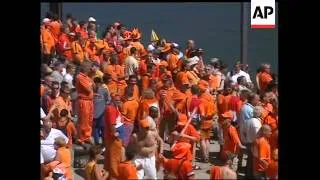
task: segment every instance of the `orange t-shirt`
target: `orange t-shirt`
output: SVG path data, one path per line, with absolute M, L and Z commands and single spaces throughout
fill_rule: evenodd
M 266 124 L 270 126 L 272 130 L 273 131 L 277 129 L 278 127 L 278 122 L 276 117 L 274 116 L 276 115 L 270 114 L 266 116 L 263 120 L 263 124 Z
M 170 71 L 174 71 L 173 70 L 178 67 L 179 58 L 178 55 L 174 54 L 171 53 L 168 58 L 168 65 L 167 69 Z
M 66 172 L 65 174 L 67 178 L 67 180 L 71 180 L 72 176 L 71 167 L 71 152 L 69 148 L 64 147 L 60 147 L 56 152 L 56 158 L 59 159 L 60 162 L 65 164 L 66 166 Z
M 129 161 L 127 161 L 120 163 L 118 166 L 118 172 L 120 172 L 118 178 L 116 179 L 121 180 L 129 180 L 138 179 L 137 174 L 137 170 L 133 162 Z
M 90 77 L 85 74 L 81 72 L 80 72 L 78 76 L 77 75 L 76 84 L 76 89 L 78 93 L 78 98 L 82 99 L 81 98 L 89 100 L 93 100 L 93 94 L 91 91 L 91 93 L 87 91 L 87 88 L 92 89 L 93 85 L 93 82 Z
M 171 172 L 175 174 L 177 177 L 177 179 L 191 179 L 190 177 L 194 175 L 191 162 L 187 160 L 184 160 L 184 162 L 181 162 L 183 160 L 179 159 L 164 159 L 163 168 L 164 166 L 165 171 Z M 179 172 L 178 170 L 180 163 L 182 163 L 182 165 L 180 167 Z
M 271 75 L 265 72 L 260 73 L 258 74 L 259 84 L 261 90 L 263 93 L 266 89 L 268 84 L 273 80 Z
M 60 23 L 56 21 L 51 21 L 53 22 L 50 22 L 49 26 L 51 26 L 53 36 L 56 42 L 58 41 L 58 38 L 61 32 L 61 25 Z
M 270 163 L 271 155 L 271 150 L 270 145 L 267 139 L 263 137 L 257 138 L 253 146 L 253 162 L 254 172 L 265 172 L 267 168 L 266 168 L 260 160 L 265 160 L 267 163 L 268 164 Z
M 240 143 L 239 135 L 238 134 L 237 130 L 234 126 L 230 125 L 226 130 L 225 128 L 223 132 L 224 138 L 225 143 L 223 147 L 223 151 L 226 152 L 228 151 L 233 153 L 237 153 L 239 149 L 238 146 Z
M 75 41 L 71 43 L 71 50 L 73 57 L 73 59 L 80 62 L 81 63 L 84 59 L 84 51 L 82 47 L 79 43 L 80 42 Z
M 188 71 L 187 70 L 186 75 L 191 85 L 197 85 L 200 80 L 200 79 L 197 74 L 193 71 Z
M 62 109 L 67 109 L 69 112 L 69 114 L 72 110 L 72 103 L 70 99 L 64 100 L 63 97 L 60 96 L 58 97 L 53 101 L 53 105 L 54 105 L 58 108 L 59 114 Z
M 214 90 L 218 89 L 220 87 L 221 81 L 221 76 L 218 74 L 214 74 L 216 75 L 210 75 L 209 78 L 209 82 L 208 80 L 209 86 L 210 88 Z
M 142 91 L 143 91 L 149 88 L 150 78 L 150 76 L 149 75 L 146 75 L 142 76 L 141 82 L 142 84 Z
M 62 33 L 59 37 L 58 41 L 59 45 L 60 48 L 59 48 L 61 52 L 59 53 L 61 53 L 65 56 L 67 60 L 72 60 L 73 56 L 72 55 L 71 49 L 69 50 L 65 50 L 65 48 L 69 48 L 71 45 L 71 43 L 68 37 L 65 33 Z
M 125 80 L 122 80 L 118 82 L 117 85 L 117 93 L 121 96 L 119 97 L 124 97 L 125 93 L 125 88 L 126 90 L 127 85 Z
M 138 114 L 138 120 L 141 120 L 147 117 L 149 113 L 149 109 L 151 106 L 155 106 L 159 107 L 158 100 L 155 98 L 151 99 L 145 99 L 141 100 L 139 107 Z
M 115 81 L 111 81 L 109 84 L 107 84 L 108 89 L 110 94 L 115 93 L 119 92 L 118 91 L 117 83 Z
M 231 110 L 230 107 L 230 100 L 232 96 L 230 95 L 225 96 L 225 95 L 220 94 L 218 97 L 217 105 L 219 116 L 227 111 Z
M 65 127 L 68 139 L 68 147 L 70 147 L 71 148 L 73 144 L 73 137 L 76 137 L 77 135 L 77 131 L 73 122 L 71 121 L 67 122 L 69 121 L 59 121 L 58 119 L 56 127 L 57 126 L 63 128 Z M 68 123 L 67 125 L 65 124 Z
M 134 99 L 130 99 L 125 102 L 124 103 L 122 109 L 122 113 L 126 118 L 125 117 L 125 122 L 130 123 L 134 123 L 135 120 L 138 112 L 139 106 L 139 102 Z
M 41 27 L 40 32 L 41 32 L 40 35 L 40 41 L 42 46 L 42 50 L 44 54 L 51 54 L 55 49 L 55 40 L 50 30 L 44 27 Z

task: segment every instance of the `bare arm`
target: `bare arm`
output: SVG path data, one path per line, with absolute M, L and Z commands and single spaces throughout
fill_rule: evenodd
M 158 133 L 155 135 L 157 135 L 157 139 L 160 147 L 159 152 L 161 155 L 163 153 L 164 147 L 164 142 L 162 138 L 160 137 Z
M 97 179 L 98 180 L 105 180 L 109 177 L 109 173 L 102 169 L 96 165 L 95 164 L 94 170 L 95 176 Z

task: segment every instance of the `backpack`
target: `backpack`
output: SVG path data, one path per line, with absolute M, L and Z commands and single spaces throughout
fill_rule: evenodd
M 178 179 L 177 175 L 180 170 L 181 167 L 184 162 L 185 162 L 186 158 L 184 158 L 179 164 L 179 165 L 176 172 L 174 173 L 175 172 L 165 173 L 164 175 L 164 179 L 169 180 L 173 180 Z

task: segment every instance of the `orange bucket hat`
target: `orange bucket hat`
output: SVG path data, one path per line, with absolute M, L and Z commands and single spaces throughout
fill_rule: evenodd
M 178 123 L 177 124 L 181 126 L 185 126 L 187 124 L 188 120 L 186 115 L 184 114 L 179 114 L 178 119 Z
M 187 155 L 192 152 L 190 152 L 191 145 L 189 143 L 185 142 L 180 142 L 176 144 L 171 150 L 173 157 L 177 159 L 179 159 L 189 156 Z
M 233 115 L 232 111 L 226 111 L 225 113 L 221 114 L 222 117 L 226 119 L 233 119 Z
M 162 53 L 163 52 L 166 52 L 170 50 L 171 48 L 171 44 L 170 43 L 166 43 L 165 46 L 160 49 Z
M 123 34 L 123 39 L 126 40 L 131 40 L 131 38 L 132 32 L 128 31 L 125 31 Z
M 140 120 L 139 123 L 140 127 L 145 128 L 150 127 L 150 124 L 148 120 L 146 119 L 142 119 L 144 120 Z

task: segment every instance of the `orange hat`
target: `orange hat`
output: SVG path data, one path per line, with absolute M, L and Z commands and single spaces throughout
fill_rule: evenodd
M 168 65 L 168 63 L 167 62 L 163 60 L 163 61 L 160 62 L 160 66 L 164 66 L 167 67 Z
M 132 31 L 131 38 L 134 39 L 140 39 L 141 38 L 141 34 L 139 30 L 136 28 L 135 27 Z
M 139 123 L 140 127 L 145 128 L 150 127 L 150 124 L 148 120 L 146 119 L 142 119 L 144 120 L 140 120 Z
M 173 157 L 177 159 L 179 159 L 189 156 L 187 155 L 192 152 L 190 152 L 191 147 L 190 143 L 184 142 L 178 142 L 171 150 Z
M 178 119 L 178 123 L 177 124 L 181 126 L 185 126 L 187 124 L 188 120 L 186 115 L 184 114 L 179 114 Z
M 221 114 L 222 117 L 226 119 L 233 119 L 233 115 L 232 111 L 226 111 L 225 113 Z
M 166 52 L 170 50 L 171 48 L 171 44 L 170 43 L 166 43 L 164 47 L 161 48 L 161 52 Z

